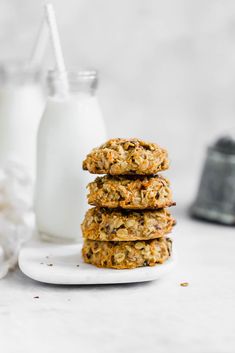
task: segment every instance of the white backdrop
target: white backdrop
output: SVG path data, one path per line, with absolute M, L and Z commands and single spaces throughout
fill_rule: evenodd
M 100 79 L 99 95 L 108 129 L 109 137 L 134 136 L 155 141 L 168 148 L 172 162 L 172 168 L 169 174 L 178 200 L 185 192 L 189 200 L 193 198 L 199 175 L 206 146 L 220 133 L 234 126 L 235 108 L 235 1 L 229 0 L 68 0 L 54 0 L 66 61 L 69 68 L 93 67 L 100 71 Z M 11 58 L 26 59 L 29 54 L 39 26 L 44 1 L 34 0 L 0 0 L 0 60 Z

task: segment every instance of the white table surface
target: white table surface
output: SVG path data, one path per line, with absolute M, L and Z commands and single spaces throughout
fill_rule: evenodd
M 235 353 L 235 228 L 215 225 L 195 221 L 188 218 L 185 210 L 178 209 L 178 224 L 173 233 L 178 256 L 178 264 L 173 272 L 161 280 L 142 284 L 61 287 L 41 284 L 27 278 L 18 270 L 0 281 L 0 353 L 83 352 L 90 353 L 139 352 L 178 353 L 176 352 L 225 353 Z M 190 282 L 188 287 L 179 286 L 181 282 Z M 33 297 L 39 295 L 39 300 Z

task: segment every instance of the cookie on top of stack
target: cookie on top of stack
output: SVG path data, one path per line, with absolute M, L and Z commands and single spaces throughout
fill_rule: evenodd
M 108 141 L 98 148 L 93 149 L 83 162 L 83 168 L 93 174 L 108 174 L 97 178 L 88 185 L 89 192 L 88 197 L 88 203 L 94 207 L 88 210 L 82 224 L 82 230 L 84 241 L 82 252 L 84 261 L 99 267 L 105 267 L 119 269 L 129 269 L 144 266 L 153 266 L 166 260 L 170 257 L 172 241 L 167 235 L 175 225 L 175 221 L 166 207 L 174 205 L 168 180 L 156 173 L 168 169 L 169 163 L 167 152 L 156 144 L 145 142 L 138 139 L 124 139 L 116 138 Z

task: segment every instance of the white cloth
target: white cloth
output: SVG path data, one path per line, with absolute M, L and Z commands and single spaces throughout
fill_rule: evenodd
M 30 238 L 32 234 L 34 222 L 34 217 L 32 209 L 33 188 L 32 181 L 25 169 L 19 164 L 15 162 L 9 162 L 5 167 L 0 169 L 0 278 L 4 277 L 7 273 L 9 269 L 13 269 L 17 263 L 18 255 L 19 250 L 22 244 Z

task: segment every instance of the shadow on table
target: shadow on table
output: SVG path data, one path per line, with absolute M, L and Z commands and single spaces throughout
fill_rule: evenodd
M 142 282 L 133 283 L 113 284 L 105 284 L 83 285 L 67 285 L 49 284 L 35 281 L 31 279 L 25 275 L 18 269 L 16 271 L 8 274 L 3 281 L 8 281 L 9 285 L 14 282 L 14 286 L 25 287 L 31 287 L 36 285 L 38 288 L 42 287 L 54 289 L 56 288 L 57 291 L 67 291 L 68 289 L 73 291 L 96 290 L 105 290 L 121 289 L 125 290 L 126 289 L 144 287 L 150 287 L 153 285 L 158 285 L 158 282 L 164 281 L 165 277 L 159 280 L 154 281 Z

